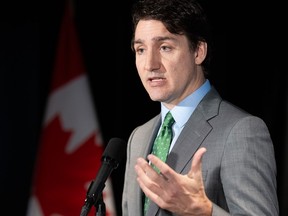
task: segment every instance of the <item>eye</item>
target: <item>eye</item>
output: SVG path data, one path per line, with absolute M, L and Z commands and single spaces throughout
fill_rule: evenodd
M 172 50 L 172 48 L 168 46 L 161 46 L 160 49 L 161 51 L 168 52 Z
M 143 48 L 137 47 L 139 48 L 135 48 L 135 52 L 139 55 L 143 54 L 144 52 L 144 48 Z

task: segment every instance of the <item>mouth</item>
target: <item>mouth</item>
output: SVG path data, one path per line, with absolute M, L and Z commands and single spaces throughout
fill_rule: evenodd
M 166 78 L 160 77 L 150 77 L 149 79 L 148 77 L 148 82 L 149 82 L 151 87 L 160 87 L 164 86 L 166 82 Z
M 148 78 L 148 81 L 153 82 L 160 82 L 164 80 L 165 80 L 165 78 L 159 77 L 151 77 L 153 78 Z

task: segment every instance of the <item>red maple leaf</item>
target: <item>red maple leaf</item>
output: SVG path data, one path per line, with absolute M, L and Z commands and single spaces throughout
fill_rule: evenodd
M 95 177 L 101 165 L 101 158 L 103 151 L 101 144 L 96 144 L 95 142 L 97 134 L 93 134 L 89 139 L 83 141 L 79 148 L 69 154 L 64 151 L 73 131 L 64 131 L 59 116 L 57 116 L 43 129 L 42 140 L 38 157 L 39 156 L 35 178 L 35 184 L 34 192 L 40 203 L 44 215 L 50 215 L 54 214 L 66 216 L 79 216 L 86 197 L 87 187 Z M 88 215 L 95 215 L 95 210 L 91 209 Z M 108 208 L 106 214 L 109 216 Z

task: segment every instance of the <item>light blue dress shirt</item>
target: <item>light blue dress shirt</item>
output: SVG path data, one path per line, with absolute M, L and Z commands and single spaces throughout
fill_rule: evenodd
M 209 80 L 206 80 L 200 88 L 199 88 L 191 94 L 188 96 L 171 110 L 170 111 L 175 121 L 175 122 L 172 128 L 173 130 L 173 139 L 170 146 L 170 152 L 173 147 L 178 137 L 185 125 L 197 106 L 204 96 L 208 93 L 211 88 L 211 86 Z M 161 103 L 161 114 L 162 122 L 163 122 L 166 115 L 169 110 Z

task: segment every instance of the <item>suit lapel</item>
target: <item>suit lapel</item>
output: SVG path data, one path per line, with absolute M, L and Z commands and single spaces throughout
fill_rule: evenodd
M 192 158 L 194 154 L 201 145 L 202 142 L 205 138 L 212 128 L 207 122 L 203 115 L 197 110 L 196 110 L 189 119 L 175 144 L 175 145 L 169 155 L 168 155 L 166 163 L 178 173 L 182 173 L 187 164 L 190 163 Z
M 178 173 L 188 174 L 183 172 L 186 167 L 190 171 L 191 160 L 197 149 L 199 149 L 205 138 L 212 129 L 211 125 L 209 124 L 209 120 L 217 115 L 220 102 L 222 100 L 217 91 L 212 87 L 212 88 L 198 105 L 193 113 L 187 122 L 184 128 L 178 138 L 172 150 L 168 156 L 166 163 Z M 190 165 L 187 167 L 188 163 Z
M 146 125 L 146 127 L 142 127 L 143 131 L 140 133 L 144 135 L 143 136 L 137 137 L 134 141 L 134 142 L 139 144 L 140 145 L 135 145 L 135 149 L 131 149 L 131 151 L 135 153 L 135 158 L 142 157 L 144 156 L 142 155 L 147 155 L 150 153 L 153 142 L 156 136 L 161 123 L 161 115 L 157 115 L 156 117 L 151 120 Z M 140 187 L 136 183 L 135 185 L 135 194 L 137 198 L 135 199 L 137 200 L 136 205 L 137 205 L 135 209 L 143 209 L 143 192 Z M 150 213 L 148 213 L 148 215 L 153 215 Z M 152 203 L 158 208 L 153 202 L 150 203 Z

